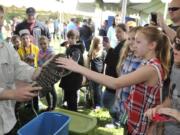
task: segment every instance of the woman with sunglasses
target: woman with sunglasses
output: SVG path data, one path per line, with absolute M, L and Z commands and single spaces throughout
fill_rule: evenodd
M 165 123 L 165 126 L 164 135 L 179 135 L 180 131 L 180 85 L 179 81 L 180 77 L 180 27 L 177 31 L 177 34 L 175 38 L 173 46 L 174 56 L 174 65 L 173 63 L 170 79 L 171 77 L 171 86 L 169 91 L 169 95 L 163 103 L 159 105 L 154 108 L 148 109 L 145 114 L 149 119 L 153 119 L 157 114 L 160 114 L 162 116 L 169 116 L 169 118 L 173 118 L 174 119 L 169 119 L 170 121 Z M 168 120 L 167 118 L 166 120 Z

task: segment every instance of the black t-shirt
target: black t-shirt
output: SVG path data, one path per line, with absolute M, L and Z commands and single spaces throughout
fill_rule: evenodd
M 106 67 L 106 75 L 112 76 L 114 77 L 118 77 L 117 73 L 116 72 L 116 67 L 118 63 L 120 54 L 120 52 L 123 46 L 125 41 L 123 41 L 119 43 L 114 49 L 112 48 L 109 49 L 107 53 L 107 55 L 105 59 L 105 62 L 107 66 Z
M 125 42 L 126 41 L 123 41 L 119 43 L 114 49 L 112 48 L 109 49 L 107 53 L 105 61 L 106 67 L 106 72 L 105 70 L 106 75 L 113 76 L 111 77 L 116 77 L 117 79 L 118 75 L 116 71 L 116 68 L 119 60 L 120 54 L 120 52 Z M 115 90 L 108 88 L 105 89 L 111 92 L 115 93 Z
M 106 56 L 106 52 L 104 51 L 103 51 L 101 56 L 95 58 L 90 61 L 91 65 L 91 70 L 101 73 L 103 72 L 104 66 L 104 61 Z

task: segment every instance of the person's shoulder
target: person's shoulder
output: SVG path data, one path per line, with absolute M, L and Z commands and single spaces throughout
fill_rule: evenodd
M 172 24 L 168 25 L 170 28 L 176 31 L 177 31 L 178 28 L 180 28 L 180 25 L 176 26 Z
M 23 21 L 18 23 L 17 26 L 17 27 L 21 27 L 27 24 L 27 20 L 23 20 Z
M 7 42 L 3 41 L 0 43 L 1 44 L 0 47 L 1 50 L 7 49 L 10 48 L 10 47 Z
M 20 46 L 17 51 L 24 49 L 22 48 L 24 47 Z
M 17 50 L 18 54 L 24 53 L 23 52 L 24 48 L 23 47 L 19 47 L 21 48 L 17 48 L 19 49 Z
M 114 49 L 114 47 L 113 49 L 112 47 L 108 49 L 107 54 L 112 53 L 113 53 Z
M 33 46 L 31 47 L 37 50 L 39 50 L 38 46 L 34 44 L 30 44 Z
M 10 55 L 11 53 L 12 58 L 16 52 L 13 46 L 4 41 L 3 44 L 3 48 L 2 46 L 1 50 L 2 48 L 4 53 L 5 51 L 9 52 Z
M 5 41 L 3 42 L 3 46 L 7 48 L 14 49 L 13 45 Z
M 47 28 L 44 23 L 41 22 L 37 20 L 36 19 L 35 24 L 36 26 L 42 28 Z

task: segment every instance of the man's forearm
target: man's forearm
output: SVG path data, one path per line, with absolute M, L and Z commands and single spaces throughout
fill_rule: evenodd
M 4 90 L 0 93 L 0 100 L 13 100 L 13 90 L 6 89 Z
M 170 38 L 171 42 L 173 42 L 176 35 L 176 31 L 173 30 L 173 29 L 166 25 L 165 26 L 164 24 L 163 29 L 169 38 Z
M 179 111 L 177 115 L 177 119 L 180 123 L 180 112 Z
M 171 100 L 168 96 L 163 103 L 160 105 L 163 107 L 170 107 L 171 105 Z

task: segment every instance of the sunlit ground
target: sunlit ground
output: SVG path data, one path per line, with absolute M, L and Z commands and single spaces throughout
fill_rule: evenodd
M 59 53 L 64 53 L 65 49 L 64 47 L 60 47 L 60 44 L 62 40 L 54 39 L 52 39 L 50 43 L 50 46 L 52 46 L 56 54 Z

